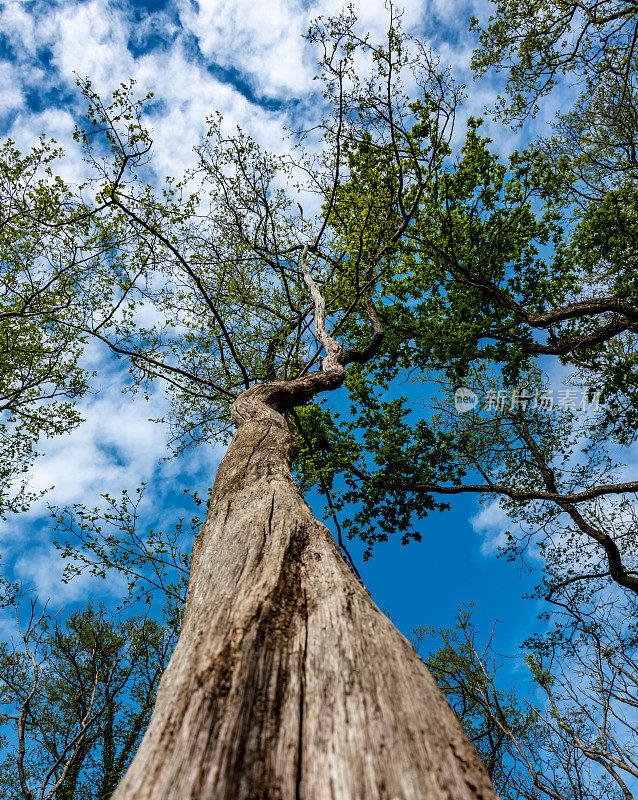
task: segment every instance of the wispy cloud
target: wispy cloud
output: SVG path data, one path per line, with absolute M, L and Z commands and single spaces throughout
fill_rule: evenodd
M 505 545 L 507 540 L 506 533 L 512 526 L 512 522 L 497 500 L 493 500 L 483 505 L 477 513 L 470 518 L 470 522 L 475 532 L 482 538 L 481 553 L 487 556 L 491 556 L 497 553 L 499 549 Z

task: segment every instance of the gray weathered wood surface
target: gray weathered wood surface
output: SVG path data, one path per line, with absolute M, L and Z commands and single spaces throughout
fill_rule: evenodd
M 283 416 L 249 392 L 234 412 L 240 426 L 216 476 L 207 519 L 195 543 L 183 632 L 161 683 L 153 717 L 135 759 L 112 800 L 493 800 L 498 797 L 449 705 L 412 647 L 377 607 L 346 564 L 327 529 L 315 519 L 292 478 L 289 465 L 296 445 Z

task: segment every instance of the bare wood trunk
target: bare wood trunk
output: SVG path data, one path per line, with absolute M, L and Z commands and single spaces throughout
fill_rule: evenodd
M 289 470 L 296 444 L 283 416 L 262 403 L 259 412 L 235 413 L 241 424 L 216 476 L 207 519 L 195 542 L 184 624 L 178 644 L 160 684 L 155 711 L 140 749 L 112 800 L 498 800 L 493 787 L 449 705 L 413 648 L 376 606 L 345 563 L 328 530 L 314 518 Z

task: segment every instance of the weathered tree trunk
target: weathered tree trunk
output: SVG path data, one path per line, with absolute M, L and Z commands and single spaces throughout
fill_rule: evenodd
M 380 611 L 344 561 L 329 532 L 314 517 L 289 473 L 296 445 L 284 417 L 262 398 L 274 385 L 247 391 L 234 408 L 240 427 L 218 470 L 206 521 L 195 542 L 185 618 L 181 636 L 160 685 L 154 714 L 136 757 L 112 800 L 406 800 L 494 800 L 498 796 L 447 702 L 413 648 Z

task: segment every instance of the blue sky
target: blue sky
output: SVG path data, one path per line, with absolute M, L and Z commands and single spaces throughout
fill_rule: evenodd
M 229 124 L 239 124 L 263 145 L 281 153 L 288 148 L 283 126 L 301 126 L 312 117 L 317 86 L 312 81 L 316 57 L 302 37 L 312 17 L 338 12 L 343 4 L 329 0 L 319 3 L 284 0 L 165 0 L 54 0 L 22 2 L 0 1 L 0 132 L 26 148 L 43 132 L 55 138 L 67 151 L 62 174 L 72 182 L 82 182 L 84 164 L 70 137 L 83 108 L 75 84 L 76 76 L 90 76 L 95 89 L 105 97 L 122 81 L 135 78 L 141 95 L 153 90 L 156 99 L 148 120 L 154 134 L 154 168 L 157 175 L 180 174 L 191 162 L 192 148 L 204 130 L 206 115 L 218 109 Z M 167 402 L 159 390 L 149 401 L 121 393 L 126 372 L 97 349 L 90 348 L 86 360 L 99 371 L 98 391 L 81 402 L 85 423 L 70 435 L 42 443 L 44 454 L 34 466 L 30 482 L 35 489 L 54 488 L 26 514 L 0 524 L 0 545 L 7 574 L 32 583 L 41 597 L 68 608 L 92 595 L 116 601 L 119 584 L 101 584 L 84 577 L 66 585 L 59 581 L 62 566 L 52 545 L 46 503 L 98 505 L 102 491 L 115 494 L 148 481 L 147 512 L 149 525 L 169 525 L 183 509 L 182 488 L 210 487 L 222 450 L 208 445 L 166 462 L 168 429 L 149 419 L 161 417 Z M 423 541 L 402 548 L 398 540 L 379 546 L 370 562 L 361 563 L 362 546 L 352 542 L 351 551 L 379 607 L 390 612 L 399 628 L 408 635 L 415 625 L 452 625 L 457 605 L 477 602 L 476 622 L 487 633 L 495 618 L 503 621 L 499 640 L 506 651 L 531 631 L 538 608 L 520 597 L 533 583 L 514 566 L 496 558 L 495 545 L 507 522 L 495 504 L 480 507 L 472 497 L 460 497 L 448 514 L 432 516 L 421 524 Z M 485 18 L 487 5 L 459 0 L 407 0 L 403 27 L 428 39 L 461 82 L 469 86 L 457 129 L 462 134 L 466 116 L 480 113 L 496 92 L 492 81 L 473 86 L 468 69 L 473 42 L 467 30 L 472 13 Z M 506 153 L 534 134 L 552 112 L 551 100 L 533 126 L 516 135 L 488 121 L 487 127 L 498 151 Z M 362 29 L 382 37 L 388 19 L 383 0 L 354 3 Z M 318 512 L 324 503 L 309 498 Z

